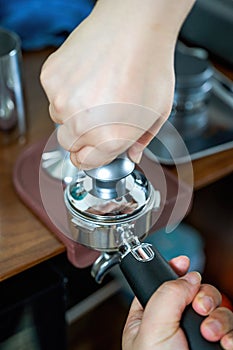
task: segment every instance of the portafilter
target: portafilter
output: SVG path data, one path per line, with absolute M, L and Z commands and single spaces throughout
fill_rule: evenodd
M 163 282 L 179 278 L 156 248 L 149 243 L 141 242 L 147 235 L 152 225 L 152 213 L 160 208 L 160 192 L 154 188 L 141 171 L 135 168 L 135 164 L 128 159 L 125 153 L 117 158 L 111 163 L 98 168 L 79 173 L 76 179 L 65 187 L 64 198 L 68 216 L 70 229 L 73 239 L 82 245 L 102 252 L 92 267 L 92 276 L 100 283 L 105 275 L 114 265 L 119 264 L 120 268 L 133 291 L 144 308 L 153 293 Z M 200 332 L 200 327 L 203 317 L 196 313 L 189 305 L 183 314 L 181 325 L 186 335 L 190 350 L 209 349 L 222 349 L 218 343 L 210 343 L 203 338 Z

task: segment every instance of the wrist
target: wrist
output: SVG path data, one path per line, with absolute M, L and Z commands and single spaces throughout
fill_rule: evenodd
M 146 31 L 154 35 L 160 34 L 173 41 L 176 39 L 183 22 L 194 4 L 196 0 L 179 0 L 179 2 L 171 0 L 147 0 L 143 1 L 139 0 L 119 0 L 115 1 L 103 0 L 98 0 L 93 12 L 101 16 L 103 21 L 109 24 L 119 26 L 135 29 L 135 36 L 142 31 Z

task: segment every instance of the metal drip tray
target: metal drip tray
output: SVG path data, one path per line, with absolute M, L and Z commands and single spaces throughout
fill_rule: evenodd
M 169 121 L 165 123 L 159 132 L 146 149 L 146 153 L 151 159 L 155 159 L 163 164 L 169 165 L 180 164 L 192 160 L 198 159 L 229 149 L 233 148 L 233 94 L 231 91 L 227 91 L 226 87 L 214 79 L 213 86 L 207 110 L 208 123 L 199 135 L 194 135 L 186 139 L 182 138 L 182 134 L 177 132 L 177 130 L 173 127 Z M 183 140 L 183 148 L 180 141 L 181 137 Z

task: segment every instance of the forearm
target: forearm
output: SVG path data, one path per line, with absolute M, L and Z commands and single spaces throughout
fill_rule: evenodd
M 165 40 L 173 42 L 175 41 L 182 24 L 196 0 L 180 0 L 176 1 L 172 0 L 115 0 L 116 1 L 108 0 L 98 0 L 98 1 L 93 11 L 93 14 L 101 17 L 103 23 L 111 26 L 116 24 L 118 27 L 120 20 L 122 27 L 126 26 L 130 31 L 130 28 L 134 29 L 135 35 L 143 35 L 143 33 L 151 35 L 151 37 L 159 35 L 164 36 Z M 126 31 L 125 35 L 127 35 Z

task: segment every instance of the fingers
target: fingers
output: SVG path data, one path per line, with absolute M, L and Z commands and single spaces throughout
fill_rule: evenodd
M 170 265 L 176 273 L 180 276 L 184 275 L 188 270 L 190 266 L 190 259 L 186 256 L 178 256 L 180 257 L 176 257 L 170 260 L 169 263 Z
M 125 347 L 128 340 L 128 338 L 131 342 L 135 338 L 139 330 L 141 324 L 144 311 L 144 310 L 141 305 L 137 299 L 138 298 L 134 298 L 126 321 L 123 333 L 123 340 Z M 169 265 L 175 270 L 178 275 L 184 275 L 187 271 L 189 267 L 190 263 L 189 257 L 185 256 L 180 256 L 170 260 Z
M 86 170 L 90 168 L 95 168 L 101 166 L 110 162 L 127 149 L 134 142 L 126 135 L 127 131 L 130 131 L 130 127 L 126 127 L 118 125 L 110 126 L 112 125 L 101 125 L 88 131 L 84 134 L 78 137 L 76 135 L 75 129 L 67 129 L 66 124 L 58 128 L 58 141 L 64 148 L 70 151 L 73 164 L 78 167 Z
M 212 341 L 217 341 L 221 340 L 221 344 L 224 349 L 229 350 L 233 350 L 233 314 L 228 308 L 218 307 L 221 303 L 222 299 L 220 292 L 214 287 L 205 283 L 204 285 L 201 285 L 200 289 L 193 301 L 192 305 L 195 311 L 201 315 L 208 316 L 202 323 L 201 328 L 201 333 L 207 340 Z
M 176 280 L 167 282 L 160 286 L 156 293 L 153 294 L 145 309 L 141 326 L 141 331 L 150 337 L 152 342 L 155 338 L 158 343 L 162 342 L 166 339 L 173 337 L 179 330 L 179 323 L 183 312 L 185 308 L 192 300 L 200 287 L 201 277 L 199 273 L 195 272 L 191 272 L 186 275 Z
M 134 299 L 131 305 L 127 319 L 125 325 L 123 332 L 123 341 L 127 341 L 125 340 L 128 339 L 133 340 L 137 334 L 142 320 L 144 310 L 136 297 Z
M 149 130 L 145 131 L 139 139 L 130 147 L 128 151 L 128 155 L 131 160 L 136 163 L 136 164 L 140 162 L 143 152 L 145 148 L 155 136 L 159 131 L 161 127 L 165 121 L 167 119 L 168 115 L 164 116 L 162 116 L 158 119 L 155 122 Z
M 192 272 L 176 280 L 170 281 L 163 284 L 160 287 L 152 296 L 147 305 L 144 311 L 136 298 L 134 299 L 126 322 L 123 334 L 123 348 L 130 348 L 129 344 L 137 343 L 139 348 L 141 346 L 161 344 L 168 339 L 171 338 L 171 346 L 173 341 L 173 337 L 178 333 L 178 338 L 180 337 L 179 324 L 182 314 L 185 308 L 192 300 L 200 287 L 201 277 L 199 273 Z M 187 260 L 182 257 L 179 259 L 173 259 L 172 266 L 178 266 L 177 262 L 186 261 L 184 265 L 187 265 Z M 182 342 L 186 342 L 183 336 Z
M 165 119 L 160 114 L 138 105 L 123 103 L 111 103 L 97 106 L 77 112 L 63 119 L 63 123 L 58 130 L 58 140 L 62 147 L 77 154 L 79 160 L 82 164 L 83 169 L 88 167 L 93 168 L 99 166 L 107 160 L 105 156 L 106 150 L 114 157 L 127 150 L 129 158 L 136 163 L 139 163 L 144 149 L 159 130 Z M 55 114 L 51 105 L 49 112 Z M 78 166 L 74 156 L 73 159 L 74 165 Z M 102 157 L 97 154 L 102 151 Z M 89 156 L 89 160 L 87 160 L 87 153 Z M 90 147 L 92 148 L 90 154 Z
M 222 347 L 224 348 L 222 349 L 229 350 L 233 350 L 233 330 L 230 331 L 230 332 L 223 336 L 220 342 Z
M 202 284 L 198 293 L 195 297 L 193 301 L 192 305 L 195 311 L 201 315 L 206 316 L 208 315 L 214 310 L 221 304 L 222 298 L 220 293 L 216 288 L 211 285 L 205 284 Z
M 219 307 L 210 313 L 210 314 L 203 322 L 201 326 L 201 332 L 206 339 L 210 341 L 217 341 L 221 340 L 221 343 L 224 349 L 229 350 L 233 350 L 233 314 L 228 308 Z
M 144 133 L 151 134 L 147 130 L 160 116 L 153 111 L 141 106 L 124 103 L 112 103 L 93 107 L 82 111 L 66 119 L 62 125 L 57 129 L 58 140 L 62 147 L 73 153 L 71 158 L 74 165 L 80 167 L 81 164 L 82 169 L 94 168 L 105 164 L 134 145 L 134 149 L 140 147 L 141 151 L 145 146 L 141 143 L 136 142 L 141 138 Z
M 144 313 L 140 304 L 137 299 L 133 301 L 127 321 L 125 326 L 123 340 L 124 344 L 136 342 L 138 345 L 145 344 L 145 338 L 148 345 L 156 347 L 157 343 L 159 347 L 163 342 L 169 342 L 169 346 L 173 344 L 175 340 L 180 344 L 184 344 L 185 340 L 180 332 L 179 323 L 183 312 L 186 306 L 191 302 L 195 311 L 201 315 L 207 316 L 201 324 L 201 333 L 207 340 L 213 342 L 220 341 L 222 348 L 226 350 L 233 350 L 233 314 L 228 308 L 219 307 L 222 298 L 220 292 L 214 287 L 208 284 L 200 285 L 201 278 L 199 274 L 195 272 L 191 272 L 179 279 L 165 283 L 153 294 L 146 307 Z M 184 256 L 180 256 L 171 260 L 168 264 L 180 275 L 186 272 L 189 266 L 189 259 Z
M 96 168 L 105 164 L 111 163 L 110 162 L 114 159 L 115 159 L 118 154 L 118 153 L 107 153 L 101 149 L 100 150 L 92 146 L 87 146 L 79 150 L 79 152 L 71 152 L 70 154 L 70 158 L 73 164 L 80 169 L 85 170 Z M 119 152 L 119 153 L 123 153 L 124 152 Z

